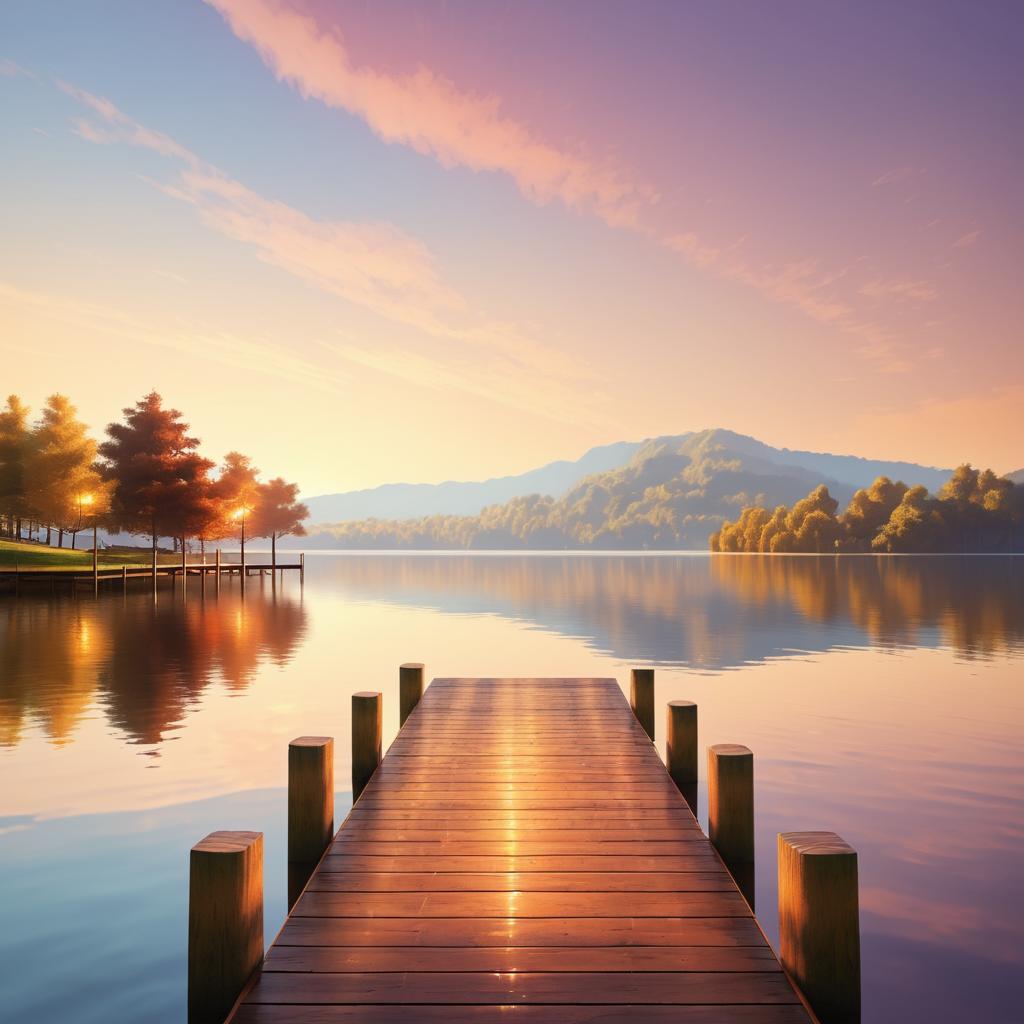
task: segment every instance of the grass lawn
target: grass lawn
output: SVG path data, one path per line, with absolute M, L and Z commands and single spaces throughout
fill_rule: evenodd
M 14 569 L 16 565 L 20 570 L 77 571 L 92 569 L 92 551 L 63 549 L 28 543 L 22 543 L 0 539 L 0 569 Z M 123 565 L 151 565 L 151 554 L 147 549 L 136 552 L 105 552 L 101 549 L 99 557 L 99 567 L 119 567 Z M 180 564 L 180 555 L 159 554 L 158 564 Z M 199 559 L 196 555 L 190 555 L 190 561 Z

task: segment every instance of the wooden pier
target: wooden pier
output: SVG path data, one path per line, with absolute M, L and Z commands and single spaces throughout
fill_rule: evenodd
M 262 576 L 278 571 L 297 571 L 304 577 L 304 556 L 297 562 L 251 562 L 242 563 L 219 560 L 215 562 L 186 562 L 162 563 L 154 567 L 137 563 L 81 569 L 56 570 L 45 568 L 0 568 L 0 593 L 38 592 L 41 588 L 54 592 L 59 589 L 74 591 L 82 587 L 88 587 L 98 590 L 101 586 L 105 589 L 112 585 L 126 587 L 130 581 L 164 579 L 176 580 L 190 577 L 215 578 L 239 576 Z
M 410 1024 L 475 1024 L 508 1019 L 536 1024 L 804 1024 L 815 1019 L 768 944 L 735 881 L 704 833 L 614 679 L 437 679 L 427 688 L 310 877 L 275 942 L 228 1018 L 238 1024 Z M 229 835 L 248 849 L 250 833 L 216 833 L 203 843 L 218 850 Z M 202 934 L 204 909 L 193 898 L 197 934 Z

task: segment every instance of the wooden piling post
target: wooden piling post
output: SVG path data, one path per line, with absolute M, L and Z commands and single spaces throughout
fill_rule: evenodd
M 655 737 L 654 692 L 654 669 L 633 668 L 631 672 L 631 680 L 630 703 L 636 717 L 652 741 Z
M 353 802 L 357 800 L 373 775 L 381 760 L 382 752 L 382 695 L 378 692 L 363 691 L 352 695 L 352 768 Z
M 753 755 L 747 747 L 736 744 L 719 744 L 708 747 L 708 835 L 753 908 L 754 816 Z
M 400 727 L 404 724 L 409 715 L 415 708 L 422 696 L 424 687 L 424 675 L 425 669 L 423 663 L 405 663 L 400 666 L 399 673 L 400 693 L 399 697 Z
M 190 858 L 188 967 L 188 1024 L 222 1024 L 245 984 L 261 962 L 263 954 L 263 836 L 261 832 L 213 832 L 192 848 Z
M 669 774 L 696 814 L 696 788 L 698 780 L 698 709 L 695 703 L 683 700 L 669 701 L 666 708 L 666 758 Z
M 291 741 L 288 750 L 288 861 L 312 865 L 318 862 L 333 837 L 334 788 L 333 737 L 305 736 Z
M 128 568 L 127 565 L 122 565 L 122 582 L 123 592 L 126 594 L 127 590 Z
M 860 953 L 857 852 L 833 832 L 791 832 L 778 834 L 778 878 L 779 948 L 781 961 L 803 992 L 822 1024 L 857 1024 L 860 1020 Z
M 216 548 L 215 556 L 216 578 L 216 591 L 219 595 L 221 584 L 221 550 Z
M 304 563 L 304 552 L 300 552 L 299 559 L 300 584 L 304 583 L 304 572 L 305 568 Z

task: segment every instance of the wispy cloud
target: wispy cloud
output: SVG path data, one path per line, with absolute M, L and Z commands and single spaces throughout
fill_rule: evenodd
M 939 297 L 936 289 L 926 281 L 920 280 L 894 280 L 890 281 L 872 280 L 862 285 L 859 290 L 860 294 L 873 299 L 901 298 L 920 301 L 931 301 Z
M 623 172 L 582 152 L 556 146 L 538 137 L 528 127 L 503 113 L 499 97 L 468 93 L 431 69 L 421 66 L 413 75 L 390 75 L 353 64 L 340 33 L 322 29 L 315 19 L 276 0 L 205 0 L 218 10 L 238 37 L 252 44 L 280 80 L 291 83 L 304 95 L 359 116 L 385 141 L 405 144 L 421 153 L 431 155 L 444 165 L 507 173 L 529 199 L 544 203 L 557 198 L 571 208 L 595 212 L 611 224 L 632 224 L 639 206 L 656 200 L 655 189 L 634 181 Z
M 774 304 L 786 306 L 819 323 L 856 337 L 879 332 L 870 315 L 856 312 L 857 286 L 848 287 L 844 297 L 836 283 L 844 275 L 821 269 L 816 259 L 801 259 L 774 266 L 744 252 L 747 243 L 715 244 L 691 231 L 666 228 L 657 212 L 658 191 L 627 170 L 597 161 L 580 148 L 570 150 L 550 144 L 528 126 L 503 114 L 500 98 L 468 92 L 424 65 L 413 74 L 399 75 L 355 64 L 339 27 L 321 23 L 292 0 L 204 0 L 219 11 L 237 37 L 253 46 L 276 77 L 308 97 L 361 118 L 383 141 L 403 144 L 448 166 L 509 174 L 527 199 L 540 204 L 556 199 L 573 209 L 598 216 L 610 225 L 636 231 L 699 269 L 750 288 Z M 862 294 L 875 300 L 908 298 L 903 282 L 875 282 Z M 905 165 L 880 174 L 872 184 L 880 186 L 922 174 L 923 170 Z
M 347 374 L 331 370 L 301 357 L 291 348 L 267 340 L 239 336 L 205 324 L 184 319 L 173 323 L 155 323 L 101 303 L 83 301 L 67 295 L 31 290 L 0 282 L 0 308 L 10 323 L 20 316 L 59 322 L 77 331 L 95 331 L 107 337 L 119 338 L 132 344 L 153 346 L 203 361 L 212 361 L 233 369 L 243 369 L 329 393 L 342 393 L 349 379 Z
M 967 248 L 973 246 L 978 241 L 981 236 L 981 230 L 974 230 L 963 235 L 956 240 L 952 245 L 953 248 Z
M 0 58 L 0 77 L 22 77 L 35 78 L 36 76 L 30 71 L 17 64 L 12 60 L 5 58 Z
M 871 183 L 872 187 L 879 187 L 897 183 L 903 181 L 918 177 L 926 172 L 922 169 L 907 165 L 903 165 L 891 169 L 877 176 Z
M 149 129 L 126 115 L 107 99 L 96 96 L 69 83 L 58 80 L 57 85 L 66 94 L 85 106 L 102 121 L 101 125 L 81 117 L 74 119 L 75 130 L 84 140 L 96 143 L 107 143 L 118 142 L 149 149 L 163 156 L 178 159 L 194 167 L 199 167 L 201 162 L 193 153 L 165 134 Z
M 557 420 L 597 417 L 599 394 L 580 398 L 575 385 L 596 382 L 596 372 L 512 324 L 490 318 L 475 310 L 460 292 L 443 281 L 427 245 L 385 222 L 319 221 L 284 203 L 260 195 L 203 160 L 175 140 L 132 119 L 111 102 L 62 81 L 59 88 L 91 110 L 92 118 L 75 118 L 74 131 L 86 141 L 101 144 L 122 143 L 147 149 L 186 165 L 172 182 L 150 182 L 165 194 L 195 207 L 202 222 L 222 235 L 252 247 L 260 259 L 390 321 L 411 328 L 443 343 L 430 356 L 378 355 L 375 368 L 415 381 L 408 368 L 417 364 L 425 373 L 420 383 L 429 386 L 442 370 L 441 350 L 457 369 L 448 370 L 448 385 Z M 370 357 L 355 358 L 352 352 L 340 352 L 349 361 L 371 366 Z M 474 353 L 471 361 L 457 355 L 460 348 Z
M 588 401 L 562 377 L 534 372 L 524 365 L 508 360 L 479 361 L 462 358 L 438 358 L 428 353 L 399 348 L 372 348 L 352 343 L 335 344 L 321 343 L 336 355 L 359 366 L 448 394 L 460 392 L 505 405 L 547 419 L 562 419 L 564 410 L 571 410 L 574 423 L 607 427 L 611 419 L 607 402 L 602 395 L 600 402 Z

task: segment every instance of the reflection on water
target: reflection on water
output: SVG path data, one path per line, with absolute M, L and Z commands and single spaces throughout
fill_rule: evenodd
M 717 670 L 796 651 L 822 651 L 838 646 L 946 646 L 968 657 L 1020 651 L 1024 638 L 1024 561 L 1016 558 L 679 556 L 537 557 L 499 556 L 396 555 L 322 560 L 316 570 L 323 579 L 355 596 L 464 613 L 497 613 L 576 637 L 618 658 Z
M 217 594 L 212 587 L 185 602 L 175 592 L 161 593 L 155 603 L 150 593 L 92 601 L 29 598 L 0 602 L 0 745 L 16 745 L 27 716 L 38 722 L 56 745 L 68 742 L 79 719 L 91 703 L 98 702 L 111 722 L 131 744 L 157 745 L 215 678 L 236 692 L 248 686 L 262 661 L 285 664 L 303 636 L 306 614 L 297 598 L 272 590 L 270 596 L 251 590 L 245 600 L 238 589 Z
M 5 1020 L 95 1022 L 183 1020 L 187 848 L 215 827 L 265 830 L 268 937 L 277 930 L 286 907 L 285 796 L 287 742 L 301 734 L 334 734 L 338 822 L 349 804 L 349 694 L 364 689 L 384 691 L 385 745 L 397 730 L 397 664 L 424 660 L 431 675 L 610 675 L 626 682 L 631 662 L 657 663 L 656 700 L 692 699 L 700 706 L 700 743 L 744 742 L 755 754 L 758 913 L 769 937 L 775 937 L 775 833 L 786 829 L 834 829 L 860 850 L 865 1021 L 1019 1022 L 1019 979 L 1024 968 L 1024 741 L 1024 560 L 1008 558 L 402 555 L 320 554 L 307 558 L 306 584 L 250 581 L 243 600 L 237 582 L 182 593 L 162 584 L 155 605 L 148 589 L 93 596 L 0 598 L 0 981 Z M 707 792 L 701 779 L 697 807 L 704 814 Z

